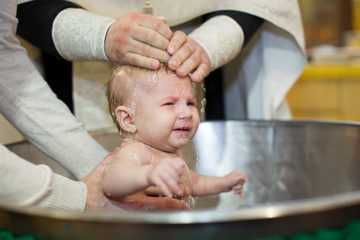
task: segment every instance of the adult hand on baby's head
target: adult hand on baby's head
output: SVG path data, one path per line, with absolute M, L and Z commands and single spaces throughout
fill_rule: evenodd
M 211 62 L 210 58 L 206 52 L 203 47 L 194 40 L 189 37 L 183 32 L 177 30 L 174 34 L 170 41 L 167 51 L 172 56 L 168 63 L 169 69 L 176 71 L 176 74 L 181 77 L 186 77 L 191 72 L 191 80 L 194 82 L 199 82 L 205 78 L 209 73 L 211 69 Z
M 232 171 L 232 172 L 223 177 L 224 188 L 226 192 L 227 191 L 233 190 L 235 194 L 240 195 L 240 197 L 243 197 L 243 185 L 248 181 L 247 177 L 244 173 L 237 171 Z
M 168 63 L 169 68 L 174 71 L 180 77 L 186 77 L 190 72 L 192 82 L 199 82 L 205 78 L 209 73 L 211 69 L 211 61 L 208 55 L 201 45 L 194 40 L 188 37 L 185 33 L 178 31 L 173 34 L 169 27 L 155 16 L 139 13 L 131 13 L 121 17 L 111 25 L 108 31 L 105 42 L 105 52 L 109 60 L 116 63 L 133 65 L 150 69 L 158 69 L 161 62 Z
M 150 69 L 158 69 L 160 65 L 160 62 L 167 62 L 170 57 L 166 51 L 172 34 L 172 32 L 168 26 L 156 17 L 147 14 L 137 13 L 129 13 L 131 14 L 124 15 L 111 25 L 108 31 L 105 42 L 105 52 L 109 60 L 116 63 L 133 65 Z

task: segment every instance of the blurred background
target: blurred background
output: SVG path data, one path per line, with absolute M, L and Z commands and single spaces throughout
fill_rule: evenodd
M 360 0 L 299 0 L 302 16 L 304 28 L 308 58 L 308 63 L 302 75 L 287 95 L 287 99 L 292 111 L 293 119 L 356 121 L 360 121 Z M 0 114 L 0 143 L 6 144 L 22 140 L 23 136 L 6 121 Z
M 360 121 L 360 0 L 298 0 L 301 8 L 305 35 L 308 58 L 308 63 L 301 77 L 293 87 L 286 97 L 290 105 L 294 119 L 310 119 L 333 120 Z

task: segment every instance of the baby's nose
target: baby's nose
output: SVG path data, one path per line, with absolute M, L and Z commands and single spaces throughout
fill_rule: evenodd
M 178 116 L 180 119 L 191 119 L 192 117 L 192 113 L 191 109 L 187 106 L 183 106 L 185 107 L 182 107 L 179 109 Z

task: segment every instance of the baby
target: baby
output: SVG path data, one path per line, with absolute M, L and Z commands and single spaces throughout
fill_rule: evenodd
M 123 137 L 123 141 L 117 154 L 104 172 L 102 182 L 105 194 L 112 198 L 119 198 L 134 194 L 149 187 L 156 187 L 160 195 L 166 197 L 175 197 L 189 202 L 190 196 L 200 196 L 216 194 L 233 190 L 235 194 L 243 196 L 243 184 L 248 181 L 246 175 L 238 171 L 234 171 L 223 177 L 211 177 L 202 175 L 189 170 L 179 151 L 195 134 L 199 125 L 199 117 L 192 83 L 189 77 L 180 78 L 165 65 L 161 66 L 160 70 L 154 71 L 126 65 L 115 68 L 108 84 L 107 92 L 110 112 L 117 127 Z

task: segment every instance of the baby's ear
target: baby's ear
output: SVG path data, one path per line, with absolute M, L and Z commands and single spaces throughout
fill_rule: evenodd
M 129 108 L 125 106 L 120 106 L 116 108 L 115 112 L 117 120 L 121 129 L 127 132 L 131 133 L 135 133 L 137 129 L 135 125 L 133 120 L 133 116 L 131 113 Z

